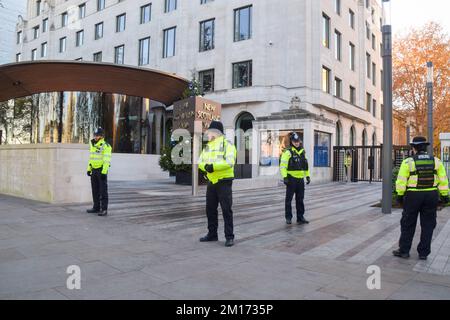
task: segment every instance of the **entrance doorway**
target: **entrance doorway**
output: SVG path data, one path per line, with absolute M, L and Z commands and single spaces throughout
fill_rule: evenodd
M 251 150 L 252 135 L 253 123 L 254 119 L 253 115 L 247 112 L 242 112 L 244 113 L 240 114 L 236 121 L 235 129 L 236 129 L 235 143 L 237 151 L 237 162 L 235 166 L 235 178 L 239 179 L 250 178 L 252 177 Z

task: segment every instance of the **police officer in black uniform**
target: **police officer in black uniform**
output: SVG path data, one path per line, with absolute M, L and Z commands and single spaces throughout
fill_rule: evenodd
M 290 135 L 290 142 L 291 146 L 285 150 L 282 154 L 280 162 L 280 171 L 283 181 L 286 186 L 285 211 L 286 224 L 291 224 L 292 216 L 292 208 L 291 203 L 295 193 L 297 215 L 297 224 L 305 224 L 310 223 L 304 217 L 305 210 L 303 201 L 304 197 L 305 185 L 304 181 L 305 177 L 308 185 L 311 182 L 308 164 L 303 146 L 298 133 L 292 132 Z

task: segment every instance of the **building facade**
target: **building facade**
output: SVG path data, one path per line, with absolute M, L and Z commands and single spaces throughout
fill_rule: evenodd
M 382 102 L 381 8 L 375 0 L 123 0 L 28 0 L 27 19 L 17 25 L 16 61 L 47 59 L 59 59 L 98 61 L 130 65 L 166 71 L 189 79 L 196 78 L 200 83 L 206 98 L 222 103 L 222 120 L 231 137 L 237 128 L 245 133 L 237 133 L 241 161 L 250 166 L 242 176 L 271 175 L 288 131 L 297 129 L 303 136 L 305 148 L 310 159 L 312 170 L 321 181 L 331 180 L 332 148 L 336 145 L 373 145 L 382 141 Z M 154 102 L 137 102 L 136 123 L 152 122 L 154 128 L 145 135 L 154 137 L 159 145 L 139 152 L 159 152 L 159 148 L 167 139 L 170 124 L 171 108 Z M 244 132 L 253 128 L 250 135 Z
M 14 62 L 16 50 L 14 43 L 16 35 L 16 30 L 17 18 L 21 19 L 25 16 L 26 10 L 27 0 L 0 0 L 0 19 L 2 22 L 0 25 L 0 65 L 3 64 Z

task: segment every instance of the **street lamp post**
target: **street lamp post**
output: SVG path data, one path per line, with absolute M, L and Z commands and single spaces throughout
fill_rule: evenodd
M 383 131 L 383 157 L 382 162 L 383 166 L 382 179 L 383 177 L 382 194 L 382 213 L 386 214 L 390 214 L 392 209 L 392 169 L 393 165 L 392 160 L 392 83 L 392 40 L 391 17 L 391 5 L 390 0 L 383 0 L 383 23 L 382 27 L 383 47 L 383 61 L 384 87 L 383 94 L 384 108 Z
M 429 154 L 433 156 L 433 63 L 431 62 L 427 62 L 427 84 L 428 106 L 428 134 L 429 150 Z
M 409 115 L 406 119 L 406 145 L 409 145 L 410 141 L 410 135 L 411 131 L 410 129 L 411 123 L 411 119 Z

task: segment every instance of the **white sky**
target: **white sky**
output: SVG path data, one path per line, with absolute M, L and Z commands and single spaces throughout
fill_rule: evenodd
M 413 27 L 418 28 L 430 21 L 438 22 L 444 27 L 444 31 L 450 34 L 450 0 L 391 0 L 392 16 L 392 29 L 394 34 L 405 34 Z

